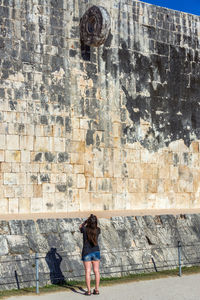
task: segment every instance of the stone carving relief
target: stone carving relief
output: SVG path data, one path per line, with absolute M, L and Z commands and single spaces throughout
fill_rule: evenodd
M 103 44 L 106 40 L 108 36 L 110 29 L 111 22 L 109 13 L 108 12 L 104 7 L 100 6 L 92 6 L 87 10 L 83 16 L 80 21 L 80 34 L 81 42 L 88 46 L 98 47 Z

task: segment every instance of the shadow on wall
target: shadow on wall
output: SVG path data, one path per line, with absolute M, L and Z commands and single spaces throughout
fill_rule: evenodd
M 50 279 L 52 284 L 63 284 L 65 283 L 65 279 L 63 274 L 62 273 L 60 266 L 62 261 L 62 258 L 59 253 L 58 253 L 56 248 L 51 248 L 49 252 L 47 254 L 45 258 L 46 261 L 50 270 Z
M 51 248 L 49 252 L 47 254 L 45 258 L 46 261 L 50 271 L 50 279 L 52 284 L 61 285 L 66 288 L 71 290 L 72 292 L 84 295 L 85 291 L 86 292 L 81 286 L 77 286 L 66 282 L 66 281 L 60 267 L 62 260 L 62 258 L 59 253 L 58 253 L 56 248 Z

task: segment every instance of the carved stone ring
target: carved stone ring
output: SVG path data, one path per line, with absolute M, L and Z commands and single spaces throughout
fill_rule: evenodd
M 110 16 L 108 12 L 104 7 L 100 6 L 92 6 L 87 10 L 83 16 L 80 21 L 80 37 L 82 42 L 87 45 L 90 46 L 98 47 L 103 44 L 106 40 L 108 36 L 110 29 L 111 23 Z

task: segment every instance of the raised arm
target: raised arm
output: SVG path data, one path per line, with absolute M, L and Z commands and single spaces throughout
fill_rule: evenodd
M 85 220 L 79 227 L 80 231 L 81 229 L 81 228 L 85 226 L 87 224 L 87 220 Z

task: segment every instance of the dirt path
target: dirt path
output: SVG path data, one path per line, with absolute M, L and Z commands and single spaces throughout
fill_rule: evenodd
M 91 213 L 96 214 L 98 218 L 109 218 L 113 216 L 133 216 L 154 215 L 152 216 L 158 215 L 173 214 L 171 215 L 186 214 L 200 214 L 200 208 L 198 209 L 164 209 L 160 210 L 156 209 L 142 210 L 135 210 L 103 211 L 77 212 L 55 213 L 45 213 L 23 214 L 10 214 L 4 215 L 0 214 L 0 220 L 25 220 L 29 219 L 36 220 L 42 218 L 76 218 L 76 217 L 80 218 L 84 218 L 88 217 Z
M 114 285 L 106 287 L 102 287 L 100 290 L 101 294 L 98 296 L 98 300 L 160 300 L 200 300 L 200 274 L 196 274 L 180 277 L 172 277 L 146 281 L 134 282 L 131 283 Z M 65 300 L 69 299 L 72 300 L 85 299 L 82 288 L 77 288 L 66 292 L 62 292 L 51 294 L 42 295 L 36 296 L 23 296 L 7 298 L 10 300 L 56 300 Z M 97 296 L 92 295 L 92 299 Z

